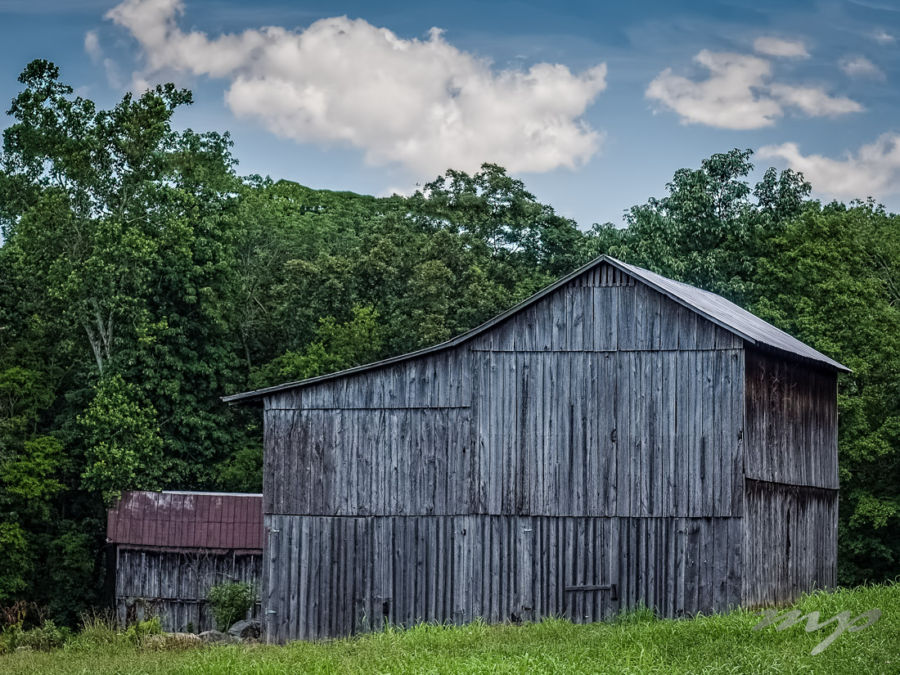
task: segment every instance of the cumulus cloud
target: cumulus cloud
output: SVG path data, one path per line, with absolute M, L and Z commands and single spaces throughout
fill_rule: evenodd
M 764 86 L 771 73 L 771 66 L 768 61 L 756 57 L 730 53 L 717 53 L 703 50 L 695 56 L 695 61 L 709 70 L 710 74 L 706 80 L 697 82 L 674 74 L 669 67 L 651 82 L 646 91 L 646 96 L 659 102 L 678 113 L 685 123 L 691 122 L 732 129 L 751 129 L 772 124 L 775 118 L 782 114 L 781 106 L 771 98 L 757 95 L 756 90 Z
M 183 8 L 181 0 L 127 0 L 108 12 L 107 17 L 131 33 L 142 48 L 146 68 L 135 75 L 136 85 L 146 84 L 161 74 L 174 71 L 225 79 L 230 82 L 224 99 L 237 117 L 255 120 L 275 134 L 303 142 L 345 143 L 363 150 L 367 161 L 374 164 L 399 164 L 420 173 L 435 174 L 450 167 L 472 171 L 485 161 L 500 163 L 512 171 L 546 171 L 561 167 L 574 167 L 588 160 L 600 147 L 603 134 L 589 127 L 580 117 L 606 85 L 605 63 L 575 75 L 565 66 L 541 62 L 527 69 L 497 70 L 487 61 L 450 45 L 436 28 L 424 39 L 405 39 L 362 20 L 339 17 L 320 20 L 301 30 L 268 27 L 212 37 L 197 31 L 184 32 L 176 21 Z
M 885 77 L 884 73 L 873 63 L 868 59 L 862 56 L 847 56 L 840 60 L 839 66 L 844 73 L 851 77 L 865 77 L 883 80 Z
M 900 193 L 900 133 L 887 133 L 882 135 L 873 143 L 861 146 L 855 153 L 847 153 L 842 159 L 833 159 L 822 155 L 812 154 L 804 155 L 796 143 L 765 146 L 759 149 L 758 157 L 782 159 L 792 170 L 801 171 L 817 192 L 837 198 L 864 198 L 870 196 L 880 198 Z
M 863 110 L 860 104 L 848 98 L 831 96 L 822 87 L 794 86 L 772 81 L 772 62 L 754 55 L 701 50 L 693 60 L 710 72 L 705 80 L 694 80 L 674 74 L 671 68 L 664 69 L 648 86 L 645 95 L 680 115 L 682 123 L 696 123 L 728 129 L 745 130 L 770 126 L 790 108 L 810 116 L 834 116 Z
M 807 58 L 809 55 L 803 42 L 799 40 L 789 40 L 772 37 L 759 37 L 754 42 L 754 50 L 758 53 L 770 56 L 779 57 Z

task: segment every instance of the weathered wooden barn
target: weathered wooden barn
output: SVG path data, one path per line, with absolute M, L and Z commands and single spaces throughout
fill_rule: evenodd
M 206 600 L 207 591 L 213 585 L 231 581 L 249 582 L 259 587 L 261 577 L 263 538 L 262 494 L 129 491 L 108 511 L 107 536 L 115 582 L 115 606 L 119 624 L 124 625 L 158 614 L 165 629 L 171 631 L 202 631 L 215 628 Z M 259 615 L 259 606 L 252 610 L 253 617 Z
M 262 598 L 269 641 L 332 636 L 421 621 L 528 620 L 554 614 L 589 622 L 641 603 L 668 617 L 789 601 L 802 591 L 835 583 L 838 488 L 836 386 L 843 366 L 719 296 L 603 256 L 479 327 L 435 347 L 330 375 L 226 397 L 229 402 L 262 401 L 264 408 L 264 508 L 267 533 Z

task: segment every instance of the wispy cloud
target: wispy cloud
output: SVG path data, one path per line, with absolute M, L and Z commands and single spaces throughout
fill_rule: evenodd
M 839 66 L 844 73 L 851 77 L 860 77 L 884 80 L 886 75 L 872 62 L 868 59 L 862 56 L 846 56 L 839 61 Z
M 757 38 L 754 42 L 754 50 L 758 53 L 775 57 L 808 58 L 809 55 L 804 44 L 801 40 L 790 40 L 767 36 Z
M 694 61 L 710 72 L 706 79 L 694 80 L 674 74 L 671 68 L 664 70 L 649 85 L 645 93 L 648 98 L 677 113 L 683 123 L 697 123 L 722 128 L 744 130 L 770 126 L 790 108 L 809 116 L 835 116 L 864 110 L 860 104 L 848 98 L 832 96 L 821 87 L 798 86 L 772 81 L 772 61 L 756 56 L 743 54 L 703 50 L 694 57 Z
M 94 63 L 98 63 L 102 57 L 102 51 L 100 47 L 97 31 L 91 30 L 86 32 L 84 40 L 84 47 L 85 51 Z
M 765 146 L 759 149 L 758 154 L 761 158 L 775 158 L 783 160 L 790 168 L 803 173 L 818 193 L 838 198 L 862 198 L 869 197 L 882 198 L 900 193 L 900 133 L 887 133 L 880 136 L 875 142 L 861 146 L 855 153 L 848 153 L 839 160 L 816 154 L 803 154 L 797 143 Z
M 874 40 L 880 44 L 884 45 L 894 43 L 897 37 L 887 32 L 883 29 L 877 29 L 872 32 L 871 36 Z
M 200 31 L 183 31 L 176 21 L 183 8 L 180 0 L 125 0 L 106 14 L 114 23 L 129 30 L 141 47 L 146 67 L 134 75 L 139 86 L 173 70 L 228 80 L 225 101 L 236 116 L 256 120 L 276 135 L 304 142 L 347 144 L 362 149 L 370 164 L 399 164 L 414 171 L 432 175 L 450 167 L 472 170 L 485 161 L 498 162 L 513 171 L 545 171 L 582 164 L 598 151 L 603 137 L 580 118 L 606 84 L 605 63 L 576 74 L 563 65 L 539 63 L 527 69 L 495 69 L 489 62 L 450 44 L 438 29 L 432 29 L 426 39 L 404 39 L 385 28 L 342 17 L 319 20 L 302 30 L 268 27 L 212 37 Z
M 96 30 L 90 30 L 85 33 L 84 44 L 84 48 L 89 57 L 94 64 L 102 64 L 106 77 L 108 83 L 113 87 L 118 89 L 124 87 L 124 81 L 114 60 L 105 56 Z

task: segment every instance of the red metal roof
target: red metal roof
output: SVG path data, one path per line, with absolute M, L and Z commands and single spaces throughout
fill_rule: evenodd
M 124 493 L 116 505 L 108 511 L 107 536 L 109 541 L 123 546 L 161 548 L 263 550 L 263 526 L 262 495 L 234 493 L 129 491 Z

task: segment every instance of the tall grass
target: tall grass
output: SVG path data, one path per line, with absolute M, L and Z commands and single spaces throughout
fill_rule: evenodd
M 559 618 L 523 625 L 488 625 L 480 620 L 460 627 L 424 624 L 405 630 L 395 628 L 354 638 L 317 642 L 296 642 L 286 646 L 242 645 L 205 647 L 178 651 L 156 651 L 120 639 L 113 643 L 96 642 L 93 648 L 82 650 L 65 649 L 49 652 L 19 652 L 0 658 L 0 672 L 19 673 L 535 673 L 847 673 L 900 673 L 900 585 L 892 584 L 809 594 L 793 607 L 804 612 L 819 611 L 823 620 L 848 610 L 854 617 L 875 607 L 883 612 L 879 621 L 859 632 L 846 631 L 819 655 L 812 655 L 811 650 L 832 632 L 834 624 L 808 634 L 800 624 L 780 631 L 773 626 L 754 631 L 761 618 L 759 611 L 738 610 L 725 614 L 678 620 L 658 620 L 649 609 L 631 611 L 603 624 L 575 625 Z

